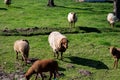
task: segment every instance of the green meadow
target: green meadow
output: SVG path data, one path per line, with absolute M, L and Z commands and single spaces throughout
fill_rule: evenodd
M 64 75 L 56 79 L 59 80 L 119 80 L 120 78 L 120 64 L 119 64 L 117 69 L 113 69 L 113 64 L 114 60 L 110 53 L 108 48 L 111 46 L 120 47 L 120 23 L 118 22 L 116 23 L 114 28 L 111 28 L 106 19 L 106 17 L 108 13 L 113 11 L 113 3 L 107 2 L 85 2 L 79 3 L 81 2 L 75 2 L 75 0 L 54 0 L 56 7 L 48 7 L 47 5 L 47 1 L 49 0 L 12 0 L 12 4 L 8 8 L 3 2 L 3 0 L 0 0 L 0 65 L 6 73 L 10 73 L 15 72 L 18 68 L 16 67 L 16 63 L 19 62 L 22 67 L 23 72 L 26 72 L 27 70 L 31 65 L 29 63 L 26 67 L 21 65 L 24 64 L 21 60 L 17 61 L 16 59 L 16 55 L 13 49 L 13 45 L 15 40 L 22 39 L 26 39 L 29 41 L 30 45 L 30 51 L 29 56 L 30 58 L 47 59 L 54 59 L 58 61 L 59 67 L 59 72 L 64 74 Z M 58 59 L 55 59 L 53 56 L 52 50 L 48 42 L 48 36 L 51 31 L 59 31 L 65 35 L 68 38 L 69 42 L 68 48 L 64 54 L 63 53 L 64 58 L 63 61 Z M 71 29 L 67 20 L 67 16 L 69 12 L 76 12 L 78 17 L 78 21 L 76 23 L 76 27 Z M 16 32 L 15 29 L 24 29 L 33 28 L 36 27 L 40 30 L 29 32 Z M 90 71 L 92 74 L 88 76 L 83 75 L 79 72 L 82 70 Z M 5 33 L 4 30 L 8 29 L 12 32 Z M 33 75 L 31 79 L 32 80 L 34 80 L 35 76 Z M 41 78 L 37 79 L 41 80 Z M 18 56 L 21 57 L 21 55 Z

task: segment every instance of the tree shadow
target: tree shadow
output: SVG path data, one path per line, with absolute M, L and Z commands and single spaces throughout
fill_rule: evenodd
M 4 8 L 0 8 L 0 10 L 9 10 L 5 8 Z
M 82 58 L 74 56 L 70 56 L 72 57 L 66 57 L 68 58 L 72 61 L 70 63 L 76 64 L 80 65 L 87 66 L 98 69 L 110 69 L 107 67 L 108 66 L 103 63 L 103 62 L 89 59 Z
M 102 32 L 96 28 L 88 27 L 83 27 L 79 26 L 79 28 L 78 26 L 79 30 L 83 30 L 86 34 L 87 33 L 93 32 L 100 33 Z

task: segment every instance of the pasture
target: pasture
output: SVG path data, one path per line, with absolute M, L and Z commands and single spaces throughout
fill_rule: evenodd
M 24 66 L 21 65 L 24 63 L 19 60 L 20 61 L 16 61 L 16 55 L 13 49 L 13 45 L 15 40 L 22 39 L 26 39 L 29 41 L 30 45 L 30 52 L 29 57 L 31 58 L 48 59 L 54 59 L 52 51 L 48 43 L 48 36 L 51 31 L 56 30 L 57 30 L 64 34 L 68 38 L 69 42 L 68 48 L 64 54 L 63 53 L 64 58 L 63 61 L 56 59 L 58 61 L 59 65 L 59 72 L 65 74 L 56 80 L 119 80 L 120 76 L 120 64 L 118 65 L 118 69 L 112 69 L 114 60 L 112 56 L 110 55 L 108 47 L 113 46 L 120 47 L 120 22 L 116 23 L 116 27 L 112 28 L 111 28 L 106 19 L 107 14 L 113 10 L 113 3 L 105 2 L 99 3 L 101 2 L 95 2 L 87 3 L 89 2 L 79 3 L 73 1 L 75 0 L 55 0 L 56 7 L 47 7 L 47 0 L 12 0 L 12 3 L 10 7 L 5 6 L 5 4 L 3 4 L 3 0 L 0 0 L 0 67 L 3 68 L 4 72 L 8 73 L 13 73 L 18 71 L 19 70 L 25 72 L 26 72 L 30 65 Z M 78 17 L 78 21 L 76 23 L 76 27 L 74 28 L 70 28 L 67 19 L 67 15 L 70 11 L 75 12 L 76 12 Z M 26 32 L 17 32 L 13 30 L 16 29 L 20 29 L 32 28 L 36 27 L 40 29 L 38 31 Z M 83 75 L 79 72 L 82 70 L 91 71 L 91 75 Z M 5 28 L 14 32 L 8 34 L 4 33 Z M 31 80 L 34 80 L 34 75 Z M 41 80 L 41 78 L 38 79 Z

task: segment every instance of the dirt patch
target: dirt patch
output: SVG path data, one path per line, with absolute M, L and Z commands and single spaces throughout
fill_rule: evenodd
M 40 35 L 46 35 L 52 32 L 53 31 L 60 31 L 62 33 L 78 33 L 78 29 L 74 28 L 61 28 L 55 27 L 57 28 L 47 27 L 35 27 L 31 28 L 20 28 L 12 29 L 6 28 L 2 30 L 0 30 L 0 35 L 5 36 L 27 36 Z
M 20 67 L 19 63 L 15 63 L 17 70 L 16 68 L 15 72 L 9 73 L 5 72 L 3 68 L 2 67 L 1 65 L 0 67 L 0 80 L 25 80 L 24 74 L 24 70 L 23 72 L 21 65 Z

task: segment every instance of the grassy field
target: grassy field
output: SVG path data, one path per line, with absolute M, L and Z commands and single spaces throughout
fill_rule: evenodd
M 1 31 L 7 28 L 12 30 L 18 28 L 31 28 L 36 27 L 40 28 L 40 32 L 44 32 L 44 28 L 46 29 L 47 27 L 47 32 L 43 34 L 45 35 L 22 36 L 7 36 L 1 35 L 0 38 L 0 67 L 3 67 L 4 71 L 8 73 L 11 73 L 17 71 L 16 62 L 21 62 L 19 63 L 24 64 L 20 61 L 16 61 L 15 57 L 16 57 L 13 47 L 14 41 L 20 39 L 26 39 L 29 41 L 30 45 L 30 58 L 34 58 L 45 59 L 51 58 L 54 59 L 52 51 L 48 43 L 48 33 L 52 30 L 57 30 L 63 33 L 66 35 L 69 41 L 69 47 L 65 53 L 63 54 L 64 58 L 64 60 L 63 61 L 56 59 L 58 62 L 60 67 L 59 71 L 65 75 L 56 80 L 119 80 L 120 76 L 120 65 L 119 65 L 118 69 L 112 69 L 114 60 L 110 54 L 108 49 L 111 45 L 112 46 L 120 47 L 120 36 L 119 38 L 120 32 L 120 24 L 119 22 L 117 23 L 115 28 L 113 30 L 106 21 L 106 17 L 108 13 L 112 11 L 113 7 L 112 8 L 113 4 L 108 2 L 102 3 L 86 3 L 88 2 L 83 3 L 79 3 L 75 2 L 72 0 L 55 0 L 56 7 L 52 7 L 52 8 L 46 6 L 47 4 L 47 0 L 15 0 L 13 1 L 11 6 L 7 7 L 3 4 L 3 0 L 0 0 L 0 31 Z M 78 21 L 76 24 L 76 28 L 69 28 L 69 26 L 67 20 L 67 14 L 72 11 L 76 12 L 78 17 Z M 91 72 L 92 74 L 89 76 L 85 76 L 81 74 L 80 75 L 80 70 L 86 70 Z M 30 65 L 26 66 L 21 67 L 25 73 L 26 72 Z M 33 76 L 31 80 L 34 80 L 34 76 Z M 65 31 L 61 30 L 63 29 L 67 29 Z

